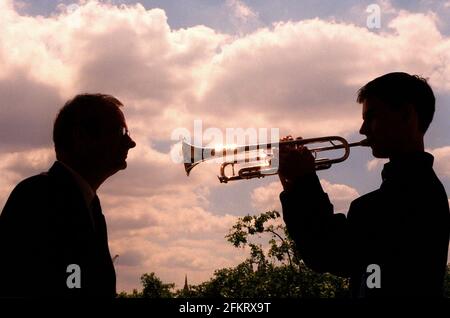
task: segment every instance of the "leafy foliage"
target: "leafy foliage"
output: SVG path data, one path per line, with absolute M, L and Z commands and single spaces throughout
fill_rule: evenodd
M 450 266 L 448 263 L 446 273 L 444 280 L 444 297 L 446 298 L 450 298 Z
M 124 291 L 120 292 L 117 296 L 117 298 L 141 298 L 143 297 L 142 292 L 138 292 L 137 289 L 133 289 L 132 293 L 129 294 Z
M 257 215 L 248 215 L 239 219 L 225 238 L 237 248 L 250 247 L 250 255 L 245 261 L 235 267 L 216 270 L 211 279 L 198 285 L 190 285 L 188 290 L 182 289 L 173 292 L 174 284 L 165 284 L 153 273 L 142 275 L 141 280 L 144 290 L 140 293 L 134 290 L 132 294 L 121 293 L 118 297 L 136 297 L 153 298 L 176 297 L 190 298 L 211 297 L 218 297 L 222 298 L 237 297 L 346 297 L 348 293 L 348 281 L 329 274 L 318 274 L 308 269 L 301 260 L 284 226 L 279 222 L 280 214 L 276 211 L 270 211 Z M 268 235 L 268 239 L 262 237 Z M 261 242 L 265 243 L 265 247 Z
M 272 297 L 281 298 L 289 297 L 318 298 L 334 298 L 349 297 L 349 291 L 348 280 L 327 273 L 323 274 L 317 273 L 307 268 L 303 262 L 280 219 L 280 214 L 276 211 L 270 211 L 257 215 L 248 215 L 238 219 L 237 223 L 232 227 L 226 239 L 237 248 L 250 247 L 250 255 L 245 261 L 234 267 L 216 270 L 211 279 L 198 285 L 190 285 L 188 290 L 184 289 L 173 291 L 175 284 L 165 284 L 153 273 L 141 275 L 141 280 L 143 287 L 142 293 L 134 290 L 132 294 L 120 293 L 119 297 L 134 298 L 138 297 L 161 298 L 173 297 L 184 298 L 200 298 L 204 297 L 225 298 L 268 298 Z M 450 298 L 450 268 L 448 265 L 445 282 L 445 296 Z
M 209 281 L 196 286 L 192 286 L 193 297 L 238 298 L 266 298 L 275 297 L 279 298 L 290 297 L 346 297 L 348 294 L 348 286 L 345 280 L 328 274 L 322 275 L 316 273 L 304 267 L 296 269 L 286 265 L 278 266 L 270 264 L 263 269 L 260 267 L 256 269 L 252 260 L 248 259 L 234 268 L 221 269 L 216 271 L 213 278 Z
M 195 292 L 194 297 L 234 297 L 243 298 L 250 297 L 254 298 L 263 297 L 347 297 L 349 293 L 347 280 L 328 274 L 319 274 L 308 269 L 301 260 L 288 234 L 284 225 L 279 222 L 280 214 L 276 211 L 270 211 L 257 215 L 252 216 L 248 215 L 239 219 L 226 237 L 228 241 L 238 248 L 250 247 L 250 257 L 242 263 L 233 268 L 221 269 L 216 271 L 212 279 L 197 286 L 192 286 L 191 290 Z M 262 244 L 258 244 L 257 240 L 267 242 L 262 236 L 268 236 L 268 250 Z
M 142 297 L 147 298 L 169 298 L 173 297 L 172 289 L 174 289 L 175 285 L 174 283 L 164 284 L 153 272 L 149 274 L 143 274 L 141 277 L 141 282 L 144 287 L 142 291 Z

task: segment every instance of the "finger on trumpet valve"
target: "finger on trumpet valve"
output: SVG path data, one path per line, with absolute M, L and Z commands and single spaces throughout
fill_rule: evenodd
M 290 135 L 286 135 L 288 136 L 284 136 L 280 138 L 280 141 L 289 141 L 293 140 L 293 137 Z

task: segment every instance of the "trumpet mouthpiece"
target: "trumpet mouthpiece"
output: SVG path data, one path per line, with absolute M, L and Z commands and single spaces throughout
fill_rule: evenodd
M 365 140 L 360 141 L 360 145 L 363 146 L 369 146 L 370 145 L 368 139 L 363 139 Z

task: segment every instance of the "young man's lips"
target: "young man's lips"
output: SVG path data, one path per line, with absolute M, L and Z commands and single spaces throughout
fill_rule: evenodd
M 369 138 L 366 138 L 363 142 L 364 146 L 372 146 L 373 144 L 373 140 Z

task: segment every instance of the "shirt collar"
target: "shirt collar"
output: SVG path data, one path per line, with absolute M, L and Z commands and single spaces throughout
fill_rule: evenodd
M 82 193 L 84 199 L 88 207 L 92 202 L 92 201 L 96 195 L 96 193 L 84 178 L 78 173 L 69 166 L 63 162 L 59 161 L 58 162 L 65 168 L 69 171 L 78 185 Z
M 432 155 L 426 152 L 418 152 L 399 157 L 392 158 L 389 162 L 385 164 L 381 174 L 383 181 L 390 178 L 401 175 L 415 174 L 421 170 L 432 169 L 434 158 Z

